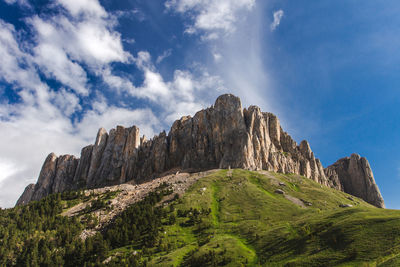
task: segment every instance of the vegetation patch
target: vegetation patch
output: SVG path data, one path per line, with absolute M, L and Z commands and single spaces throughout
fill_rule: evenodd
M 261 173 L 238 169 L 230 171 L 221 170 L 196 181 L 181 197 L 172 198 L 168 205 L 162 205 L 164 196 L 174 194 L 166 184 L 162 185 L 142 200 L 131 205 L 117 216 L 108 226 L 95 235 L 82 240 L 80 236 L 82 230 L 95 224 L 93 214 L 98 207 L 102 208 L 115 193 L 106 192 L 102 194 L 87 196 L 80 192 L 72 192 L 52 195 L 38 202 L 33 202 L 28 205 L 0 211 L 0 266 L 7 266 L 400 266 L 400 211 L 378 209 L 359 199 L 329 188 L 324 187 L 307 178 L 291 174 Z M 92 203 L 83 216 L 84 220 L 74 217 L 59 216 L 65 208 L 84 201 Z M 276 189 L 282 189 L 285 194 L 312 204 L 306 208 L 302 208 L 287 200 L 284 196 L 274 193 Z M 354 207 L 342 208 L 338 205 L 348 203 Z

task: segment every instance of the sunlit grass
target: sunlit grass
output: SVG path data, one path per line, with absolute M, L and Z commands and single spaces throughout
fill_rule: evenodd
M 309 179 L 293 174 L 288 175 L 271 173 L 265 175 L 255 172 L 237 169 L 232 171 L 232 176 L 228 178 L 226 170 L 219 171 L 201 179 L 190 188 L 183 197 L 172 204 L 176 213 L 195 209 L 204 211 L 210 210 L 209 214 L 200 214 L 202 220 L 190 226 L 188 217 L 177 217 L 175 224 L 164 226 L 165 233 L 162 237 L 162 242 L 167 249 L 154 254 L 149 263 L 154 266 L 184 266 L 190 258 L 200 258 L 212 251 L 222 259 L 224 264 L 230 266 L 275 266 L 323 266 L 330 265 L 353 266 L 397 266 L 400 262 L 400 211 L 379 209 L 357 198 L 319 184 Z M 291 196 L 312 203 L 305 208 L 291 202 L 282 195 L 274 193 L 278 188 Z M 345 203 L 352 204 L 353 208 L 340 208 L 339 205 Z M 280 186 L 277 181 L 286 184 Z

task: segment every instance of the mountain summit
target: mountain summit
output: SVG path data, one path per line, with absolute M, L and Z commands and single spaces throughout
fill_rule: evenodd
M 214 105 L 196 113 L 194 117 L 186 116 L 174 122 L 168 134 L 163 132 L 149 140 L 140 137 L 138 126 L 127 128 L 119 126 L 109 132 L 102 128 L 98 132 L 95 143 L 83 148 L 79 159 L 71 155 L 63 155 L 58 157 L 53 153 L 49 154 L 44 163 L 36 184 L 28 185 L 16 204 L 22 205 L 34 200 L 39 200 L 50 194 L 84 188 L 96 188 L 124 183 L 129 181 L 138 184 L 148 181 L 169 172 L 175 172 L 183 170 L 193 172 L 221 168 L 239 168 L 251 170 L 264 170 L 282 173 L 295 173 L 311 179 L 321 184 L 356 196 L 377 207 L 384 208 L 384 201 L 375 182 L 371 168 L 367 160 L 355 154 L 343 159 L 324 169 L 319 159 L 315 158 L 308 142 L 304 140 L 298 145 L 281 127 L 278 119 L 274 114 L 261 111 L 259 107 L 253 106 L 243 109 L 239 98 L 231 94 L 226 94 L 218 97 Z

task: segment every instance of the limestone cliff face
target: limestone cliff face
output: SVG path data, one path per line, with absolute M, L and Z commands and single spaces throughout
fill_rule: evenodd
M 218 97 L 214 105 L 209 108 L 197 112 L 194 117 L 186 116 L 174 122 L 168 134 L 164 131 L 147 142 L 144 137 L 140 138 L 139 129 L 135 126 L 128 128 L 119 126 L 108 133 L 102 127 L 98 132 L 95 143 L 82 149 L 80 159 L 67 155 L 57 157 L 53 154 L 48 155 L 30 199 L 28 194 L 23 194 L 17 204 L 23 204 L 30 200 L 37 200 L 49 194 L 82 188 L 92 188 L 123 183 L 129 181 L 140 183 L 153 178 L 164 172 L 174 169 L 182 169 L 194 171 L 198 171 L 216 168 L 243 168 L 253 170 L 266 170 L 285 173 L 296 173 L 307 177 L 321 184 L 341 190 L 345 190 L 350 187 L 342 181 L 347 179 L 341 171 L 325 171 L 320 161 L 316 159 L 307 141 L 302 141 L 299 146 L 281 127 L 278 118 L 271 113 L 261 112 L 260 108 L 253 106 L 243 110 L 239 97 L 228 94 Z M 346 191 L 351 193 L 352 188 Z
M 35 184 L 29 184 L 25 189 L 23 193 L 18 200 L 16 204 L 17 205 L 24 205 L 30 202 L 32 198 L 32 196 L 34 192 Z
M 326 168 L 325 172 L 328 177 L 337 177 L 341 184 L 341 187 L 345 193 L 346 192 L 363 199 L 367 202 L 373 205 L 381 208 L 385 207 L 383 199 L 381 195 L 378 187 L 375 182 L 374 176 L 367 159 L 357 154 L 353 154 L 349 157 L 343 158 L 339 160 L 332 165 Z

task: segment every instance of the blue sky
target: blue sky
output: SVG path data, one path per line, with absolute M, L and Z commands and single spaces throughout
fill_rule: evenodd
M 399 134 L 400 116 L 398 110 L 400 102 L 399 54 L 400 4 L 396 1 L 321 1 L 193 0 L 134 1 L 62 0 L 56 1 L 0 0 L 0 207 L 12 207 L 27 184 L 36 181 L 42 163 L 48 153 L 79 155 L 80 148 L 93 142 L 98 128 L 103 127 L 109 130 L 119 124 L 126 126 L 138 125 L 142 133 L 150 137 L 169 127 L 175 119 L 211 105 L 219 94 L 230 92 L 239 96 L 245 106 L 256 104 L 264 110 L 277 114 L 283 126 L 298 142 L 306 138 L 325 167 L 354 152 L 368 158 L 388 208 L 400 208 L 400 199 L 397 195 L 400 185 L 400 149 Z

